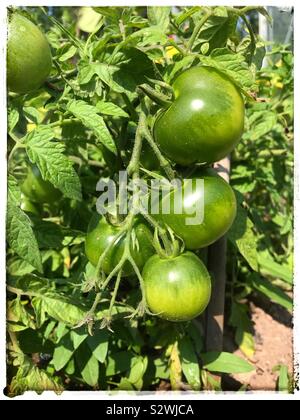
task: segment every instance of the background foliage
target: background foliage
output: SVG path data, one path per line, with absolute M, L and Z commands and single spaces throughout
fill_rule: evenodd
M 181 70 L 200 63 L 215 67 L 227 74 L 242 91 L 247 101 L 247 116 L 244 137 L 233 154 L 231 182 L 236 191 L 240 206 L 236 221 L 229 234 L 227 300 L 227 325 L 234 330 L 236 343 L 247 357 L 254 354 L 254 341 L 247 303 L 259 294 L 291 311 L 292 270 L 293 132 L 293 55 L 288 45 L 268 45 L 267 55 L 265 44 L 252 30 L 251 19 L 259 13 L 267 15 L 263 8 L 195 7 L 172 10 L 168 7 L 142 7 L 48 8 L 28 8 L 24 11 L 44 30 L 51 45 L 54 61 L 51 77 L 39 91 L 24 95 L 9 94 L 8 121 L 8 149 L 9 155 L 7 229 L 8 336 L 8 394 L 13 396 L 28 390 L 101 389 L 147 390 L 152 389 L 218 389 L 219 385 L 212 376 L 213 372 L 235 373 L 251 371 L 254 367 L 247 361 L 227 352 L 220 353 L 204 352 L 201 323 L 197 320 L 180 327 L 150 316 L 131 320 L 125 318 L 140 299 L 135 277 L 123 283 L 114 312 L 113 332 L 96 327 L 91 337 L 85 325 L 78 329 L 73 328 L 86 314 L 95 299 L 94 292 L 84 293 L 82 288 L 94 274 L 84 254 L 84 237 L 97 197 L 96 184 L 100 177 L 105 178 L 126 166 L 133 143 L 138 102 L 137 87 L 153 78 L 171 83 Z M 29 161 L 37 164 L 43 176 L 63 193 L 63 198 L 54 204 L 40 206 L 38 215 L 27 214 L 20 209 L 20 189 Z M 289 387 L 289 377 L 284 367 L 279 367 L 281 389 Z M 108 299 L 104 299 L 95 318 L 100 322 L 108 308 Z M 148 122 L 150 127 L 157 108 L 154 104 Z M 261 67 L 265 56 L 266 67 Z

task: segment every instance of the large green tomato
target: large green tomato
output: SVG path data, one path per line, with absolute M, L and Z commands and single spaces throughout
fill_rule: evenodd
M 176 235 L 182 238 L 185 243 L 187 249 L 193 250 L 208 246 L 225 234 L 231 226 L 236 216 L 236 199 L 233 191 L 229 184 L 212 169 L 208 168 L 196 171 L 190 178 L 184 180 L 182 186 L 171 189 L 170 193 L 164 194 L 161 199 L 159 209 L 159 214 L 152 214 L 156 219 L 172 228 Z M 201 211 L 201 203 L 203 211 L 203 220 L 195 218 Z M 200 184 L 197 184 L 197 179 L 202 179 L 204 182 L 203 190 Z M 178 202 L 183 204 L 180 209 L 177 208 Z M 168 209 L 167 201 L 170 203 L 170 208 Z M 167 213 L 164 209 L 170 210 Z
M 172 161 L 182 165 L 189 165 L 195 163 L 210 163 L 220 160 L 230 153 L 241 137 L 244 129 L 244 105 L 242 97 L 235 85 L 223 74 L 213 68 L 203 66 L 190 68 L 182 73 L 175 81 L 173 85 L 175 100 L 169 108 L 159 114 L 154 126 L 154 137 L 161 149 Z
M 62 195 L 60 191 L 53 186 L 50 182 L 46 181 L 42 178 L 41 173 L 36 165 L 31 166 L 31 164 L 28 168 L 27 176 L 21 187 L 22 192 L 28 197 L 31 201 L 41 203 L 53 203 L 60 199 Z
M 110 224 L 103 216 L 97 214 L 92 217 L 89 225 L 85 243 L 85 248 L 86 256 L 93 265 L 96 266 L 100 257 L 108 246 L 120 232 L 121 228 L 120 226 Z M 151 232 L 147 225 L 137 218 L 135 222 L 131 245 L 131 254 L 139 269 L 142 269 L 145 263 L 154 252 L 154 250 L 149 238 L 152 236 Z M 125 233 L 112 247 L 104 259 L 102 267 L 104 272 L 108 275 L 121 260 L 125 246 Z M 128 276 L 134 273 L 132 266 L 129 262 L 126 262 L 122 272 L 123 276 Z
M 50 47 L 44 35 L 36 25 L 26 18 L 18 13 L 12 13 L 10 17 L 8 32 L 7 55 L 7 81 L 9 90 L 18 93 L 27 93 L 39 88 L 44 82 L 50 73 L 52 65 L 52 60 Z
M 188 251 L 174 258 L 161 258 L 157 255 L 152 256 L 146 263 L 142 273 L 144 281 L 147 304 L 151 312 L 169 321 L 187 321 L 192 319 L 201 314 L 207 306 L 211 295 L 211 280 L 206 268 L 202 262 L 196 255 Z

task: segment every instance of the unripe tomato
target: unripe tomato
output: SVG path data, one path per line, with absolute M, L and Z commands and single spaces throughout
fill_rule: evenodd
M 188 251 L 176 257 L 170 258 L 161 258 L 157 255 L 152 256 L 146 263 L 142 273 L 144 281 L 147 304 L 151 312 L 166 320 L 173 321 L 187 321 L 192 319 L 201 314 L 205 309 L 209 302 L 211 294 L 211 281 L 207 270 L 202 261 L 196 255 Z
M 86 256 L 93 265 L 96 266 L 100 257 L 107 247 L 120 232 L 122 227 L 110 224 L 105 217 L 98 214 L 95 214 L 92 218 L 89 225 L 85 243 L 85 248 Z M 131 254 L 139 269 L 142 269 L 145 263 L 154 252 L 154 250 L 149 238 L 152 235 L 150 230 L 147 225 L 137 218 L 134 227 L 131 244 Z M 121 260 L 125 247 L 125 238 L 126 232 L 122 237 L 118 239 L 116 243 L 112 247 L 104 259 L 102 267 L 103 271 L 108 275 Z M 134 270 L 129 262 L 126 262 L 123 267 L 122 276 L 128 276 L 134 274 Z
M 49 182 L 44 180 L 41 175 L 40 171 L 36 165 L 29 165 L 27 176 L 21 187 L 22 192 L 28 197 L 31 201 L 41 203 L 53 203 L 60 199 L 63 194 Z
M 225 234 L 231 226 L 236 216 L 236 198 L 231 186 L 212 169 L 209 168 L 196 171 L 190 178 L 185 179 L 181 187 L 171 189 L 171 192 L 162 196 L 160 203 L 159 214 L 153 214 L 153 217 L 169 226 L 184 242 L 187 249 L 193 250 L 208 246 Z M 196 217 L 197 205 L 199 210 L 201 201 L 203 204 L 203 221 L 194 219 L 193 224 L 188 220 Z M 163 205 L 169 200 L 170 202 L 170 208 L 167 214 L 163 209 Z M 204 185 L 203 192 L 200 185 L 197 185 L 197 179 L 204 179 Z M 181 212 L 177 211 L 178 200 L 182 201 Z
M 7 55 L 7 81 L 9 90 L 18 93 L 27 93 L 39 88 L 44 82 L 50 73 L 52 65 L 52 60 L 50 47 L 45 36 L 36 25 L 26 18 L 18 13 L 11 13 L 8 30 Z
M 234 84 L 223 74 L 214 68 L 201 66 L 191 68 L 182 73 L 175 81 L 173 85 L 175 99 L 169 108 L 159 114 L 154 125 L 154 137 L 161 149 L 172 161 L 182 165 L 189 165 L 195 163 L 210 163 L 220 160 L 230 153 L 241 137 L 244 129 L 244 105 L 243 98 Z

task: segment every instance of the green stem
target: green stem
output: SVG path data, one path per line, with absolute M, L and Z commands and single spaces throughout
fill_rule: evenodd
M 198 36 L 201 30 L 201 29 L 212 14 L 213 12 L 210 10 L 206 12 L 204 16 L 203 16 L 195 27 L 192 34 L 190 39 L 188 43 L 188 49 L 191 51 L 193 47 L 194 43 Z
M 169 107 L 172 103 L 167 96 L 157 91 L 148 85 L 147 84 L 143 84 L 138 86 L 138 88 L 142 93 L 146 95 L 153 101 L 160 106 L 164 108 L 165 108 Z
M 255 51 L 256 45 L 256 40 L 254 32 L 251 25 L 248 21 L 246 17 L 247 16 L 242 15 L 241 18 L 244 22 L 249 32 L 251 43 L 250 60 L 249 64 L 253 63 L 252 62 Z
M 175 178 L 175 173 L 170 164 L 168 160 L 163 156 L 153 138 L 146 124 L 144 124 L 143 127 L 143 135 L 149 144 L 157 158 L 159 162 L 162 169 L 163 169 L 167 176 L 169 180 L 171 180 Z
M 118 290 L 120 285 L 122 274 L 122 268 L 118 273 L 115 286 L 112 297 L 110 303 L 108 314 L 108 319 L 109 323 L 112 317 L 112 313 L 113 307 L 115 303 Z
M 139 171 L 139 166 L 140 158 L 142 147 L 142 140 L 141 129 L 143 117 L 140 113 L 139 121 L 136 132 L 135 140 L 133 150 L 130 161 L 127 168 L 128 176 L 130 176 Z

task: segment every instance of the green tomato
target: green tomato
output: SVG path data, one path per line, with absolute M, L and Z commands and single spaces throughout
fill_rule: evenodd
M 223 74 L 212 67 L 192 67 L 182 73 L 175 81 L 173 85 L 175 100 L 169 108 L 159 114 L 154 125 L 154 137 L 160 148 L 172 161 L 185 166 L 195 163 L 210 163 L 220 160 L 230 153 L 241 137 L 244 129 L 244 105 L 243 98 L 234 84 Z
M 47 78 L 51 70 L 52 62 L 50 47 L 46 38 L 37 26 L 29 20 L 18 13 L 13 13 L 10 17 L 8 32 L 7 55 L 7 81 L 9 90 L 18 93 L 27 93 L 39 88 Z
M 146 263 L 142 273 L 144 281 L 146 298 L 148 306 L 151 312 L 166 320 L 173 321 L 188 321 L 200 315 L 205 309 L 209 302 L 211 294 L 211 281 L 207 270 L 203 263 L 196 255 L 188 251 L 174 258 L 161 258 L 157 255 L 152 256 Z
M 92 217 L 89 225 L 85 243 L 85 250 L 88 260 L 96 267 L 100 257 L 108 246 L 120 232 L 121 228 L 120 226 L 110 224 L 103 216 L 97 214 Z M 142 269 L 145 263 L 154 252 L 154 250 L 149 238 L 153 235 L 147 225 L 137 218 L 134 226 L 131 244 L 131 254 L 139 269 Z M 103 271 L 108 275 L 121 260 L 125 247 L 125 238 L 126 232 L 112 247 L 104 259 L 102 267 Z M 128 276 L 134 274 L 134 270 L 129 262 L 127 261 L 123 267 L 122 276 Z
M 174 188 L 168 193 L 162 196 L 159 207 L 159 214 L 152 214 L 157 220 L 169 226 L 184 242 L 187 249 L 193 250 L 208 246 L 224 235 L 232 225 L 236 215 L 236 198 L 231 186 L 212 169 L 208 168 L 198 171 L 189 178 L 184 180 L 182 187 Z M 195 217 L 201 201 L 203 204 L 203 219 L 198 222 Z M 197 184 L 197 179 L 204 179 L 204 188 Z M 169 207 L 165 204 L 168 200 L 170 204 L 169 212 L 163 211 L 163 209 Z M 181 212 L 177 210 L 178 201 L 182 203 Z
M 39 215 L 39 212 L 35 204 L 31 201 L 23 194 L 21 194 L 21 198 L 20 207 L 23 211 L 27 213 L 31 213 L 37 216 Z
M 60 199 L 62 195 L 60 191 L 53 186 L 50 182 L 44 180 L 41 175 L 40 171 L 36 165 L 29 165 L 27 176 L 21 187 L 22 192 L 28 197 L 31 201 L 41 203 L 53 203 Z

